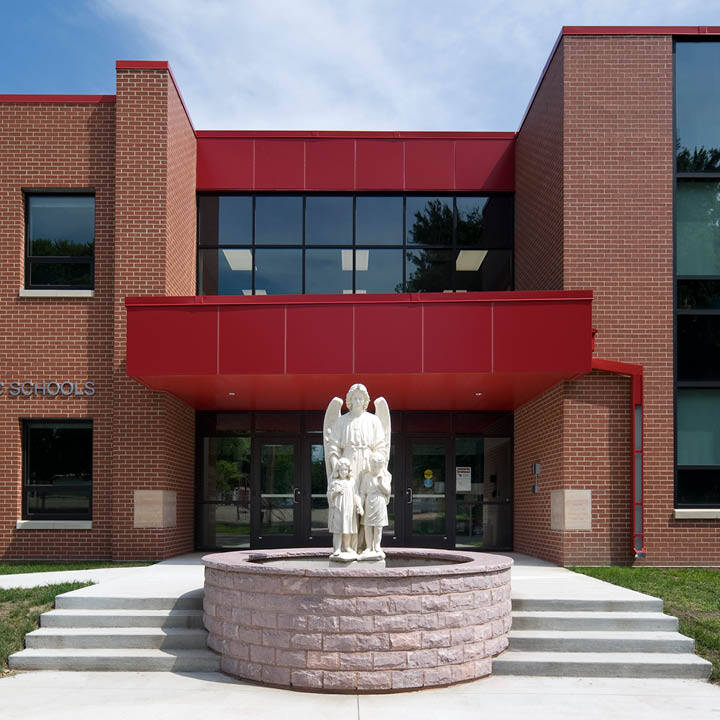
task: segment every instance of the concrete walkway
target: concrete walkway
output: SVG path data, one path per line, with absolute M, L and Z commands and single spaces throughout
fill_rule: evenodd
M 688 715 L 694 720 L 711 719 L 720 720 L 720 687 L 696 680 L 495 676 L 451 688 L 385 695 L 328 695 L 266 688 L 242 682 L 219 673 L 71 672 L 37 671 L 16 674 L 0 680 L 0 703 L 2 720 L 52 719 L 153 717 L 159 720 L 206 717 L 215 714 L 234 717 L 277 718 L 286 715 L 336 715 L 345 719 L 368 718 L 379 720 L 401 716 L 419 720 L 455 717 L 478 718 L 495 714 L 505 719 L 554 718 L 669 720 Z M 0 575 L 0 586 L 10 586 L 20 578 L 23 585 L 63 581 L 78 573 L 94 573 L 99 583 L 72 593 L 93 597 L 146 597 L 195 595 L 202 592 L 203 572 L 200 553 L 175 558 L 149 567 L 33 574 L 34 578 Z M 516 562 L 513 569 L 513 599 L 556 597 L 617 600 L 646 597 L 526 556 L 510 554 Z
M 137 567 L 122 567 L 112 568 L 102 568 L 82 570 L 69 570 L 32 573 L 0 574 L 0 589 L 19 588 L 30 588 L 39 586 L 72 582 L 85 582 L 102 583 L 112 580 L 123 579 L 143 568 Z
M 589 720 L 675 720 L 682 717 L 703 720 L 720 719 L 720 687 L 693 680 L 657 680 L 493 677 L 450 688 L 384 695 L 330 695 L 266 688 L 241 682 L 219 674 L 46 672 L 19 673 L 0 681 L 0 700 L 3 720 L 63 720 L 149 718 L 156 720 L 178 720 L 219 717 L 270 720 L 285 717 L 310 717 L 373 720 L 396 720 L 400 717 L 415 720 L 435 720 L 447 718 L 502 718 L 506 720 L 538 720 L 563 718 Z

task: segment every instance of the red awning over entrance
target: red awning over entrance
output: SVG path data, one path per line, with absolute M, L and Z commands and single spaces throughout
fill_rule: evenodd
M 562 380 L 584 375 L 591 370 L 591 291 L 489 293 L 297 296 L 144 297 L 127 299 L 127 374 L 153 390 L 170 392 L 196 409 L 222 411 L 259 410 L 320 410 L 354 382 L 365 382 L 372 396 L 385 396 L 393 410 L 458 410 L 481 411 L 512 410 Z

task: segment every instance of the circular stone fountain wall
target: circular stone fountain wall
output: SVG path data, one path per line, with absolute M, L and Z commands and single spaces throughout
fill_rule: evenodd
M 510 572 L 512 560 L 503 556 L 442 550 L 388 549 L 386 566 L 361 562 L 347 565 L 327 562 L 328 550 L 299 549 L 219 553 L 205 556 L 204 623 L 209 632 L 208 645 L 222 655 L 222 670 L 231 675 L 276 686 L 335 691 L 401 690 L 446 685 L 490 675 L 492 657 L 506 648 L 511 621 Z

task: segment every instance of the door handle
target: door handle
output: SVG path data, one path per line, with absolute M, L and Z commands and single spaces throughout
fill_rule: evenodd
M 300 501 L 300 489 L 296 487 L 293 490 L 293 503 L 297 505 Z
M 412 505 L 413 501 L 413 492 L 412 488 L 407 488 L 406 490 L 406 494 L 408 498 L 407 503 L 408 504 Z

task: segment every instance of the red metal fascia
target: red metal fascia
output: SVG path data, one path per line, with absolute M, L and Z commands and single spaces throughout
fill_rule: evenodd
M 608 360 L 600 358 L 592 358 L 592 369 L 630 376 L 632 380 L 631 401 L 631 459 L 632 503 L 633 549 L 636 559 L 644 558 L 646 554 L 644 538 L 644 489 L 643 466 L 644 462 L 643 401 L 643 366 L 637 364 Z
M 116 99 L 116 95 L 75 95 L 69 94 L 65 95 L 61 94 L 0 94 L 0 102 L 5 103 L 45 103 L 68 104 L 85 104 L 114 103 Z
M 250 305 L 266 306 L 271 305 L 285 305 L 368 304 L 399 304 L 436 302 L 440 301 L 444 304 L 470 303 L 475 305 L 478 301 L 497 303 L 510 303 L 531 301 L 548 302 L 560 300 L 572 302 L 577 301 L 582 302 L 593 299 L 593 290 L 575 290 L 571 291 L 534 291 L 451 293 L 400 293 L 363 295 L 359 294 L 345 295 L 277 295 L 255 296 L 151 296 L 125 297 L 125 307 L 191 306 Z M 605 362 L 594 358 L 593 365 L 596 361 Z M 622 363 L 615 363 L 624 366 L 628 364 Z
M 561 35 L 593 35 L 597 36 L 606 35 L 710 35 L 720 34 L 720 26 L 563 26 Z
M 368 139 L 483 139 L 489 140 L 500 139 L 515 139 L 516 132 L 459 132 L 448 131 L 444 132 L 424 131 L 330 131 L 252 130 L 198 130 L 195 135 L 199 138 L 221 139 L 228 138 L 306 138 L 315 139 L 319 138 Z
M 166 70 L 169 74 L 179 98 L 193 133 L 197 134 L 186 104 L 168 61 L 140 61 L 116 60 L 116 70 Z

